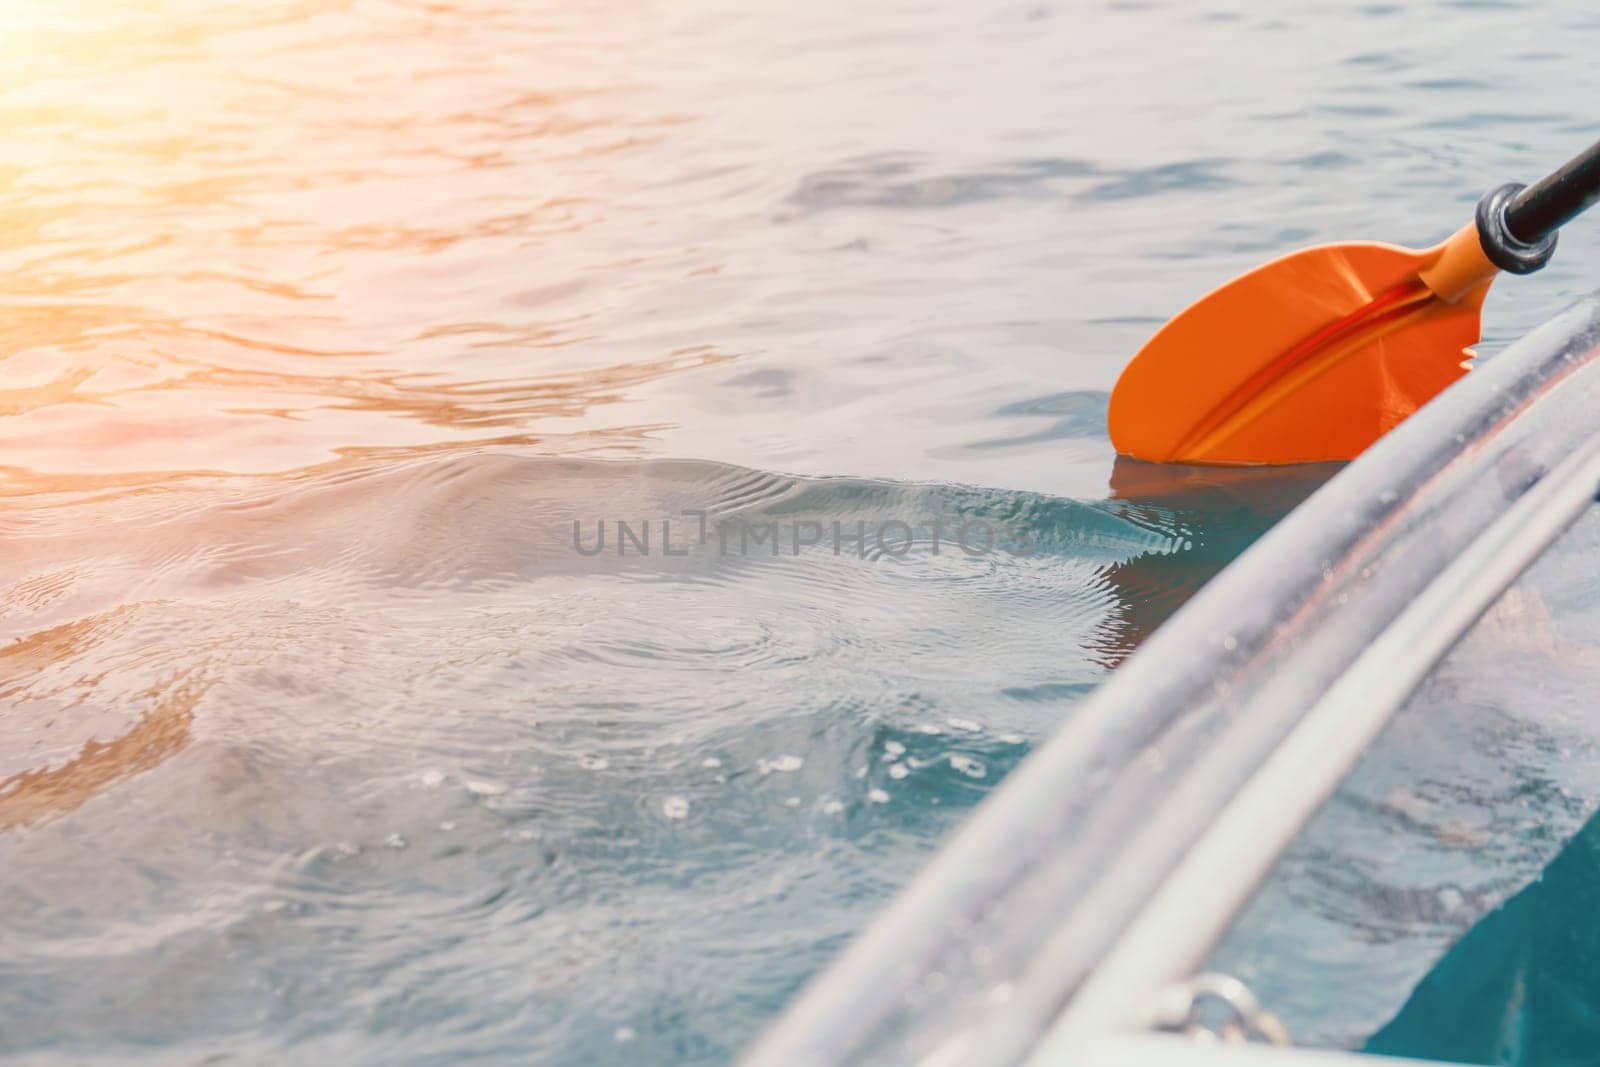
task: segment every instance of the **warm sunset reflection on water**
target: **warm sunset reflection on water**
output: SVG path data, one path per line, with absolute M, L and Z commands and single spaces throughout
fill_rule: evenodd
M 524 15 L 515 7 L 396 4 L 35 4 L 7 4 L 0 91 L 3 268 L 9 280 L 0 344 L 0 460 L 13 492 L 56 474 L 91 478 L 162 472 L 291 470 L 363 450 L 536 440 L 551 452 L 633 453 L 662 412 L 603 413 L 636 386 L 730 358 L 714 343 L 670 326 L 658 309 L 682 277 L 719 265 L 706 254 L 628 236 L 649 152 L 677 122 L 627 70 L 639 30 L 577 7 Z M 655 301 L 649 339 L 616 335 L 601 320 Z
M 187 471 L 261 472 L 297 469 L 361 452 L 503 441 L 598 456 L 670 451 L 826 473 L 842 470 L 1088 493 L 1104 482 L 1104 444 L 1061 437 L 1029 402 L 1095 394 L 1177 294 L 1202 288 L 1224 262 L 1166 263 L 1153 296 L 1138 258 L 1206 249 L 1229 264 L 1324 231 L 1422 240 L 1444 229 L 1512 153 L 1487 119 L 1492 85 L 1450 84 L 1414 130 L 1398 113 L 1324 129 L 1288 128 L 1268 158 L 1229 159 L 1271 109 L 1228 98 L 1197 121 L 1167 83 L 1133 76 L 1127 55 L 1162 55 L 1170 80 L 1204 79 L 1241 36 L 1202 16 L 1199 31 L 1116 11 L 874 12 L 853 32 L 848 6 L 725 11 L 709 6 L 401 2 L 247 3 L 14 0 L 0 9 L 0 266 L 8 278 L 0 337 L 0 464 L 11 492 L 59 475 L 77 480 Z M 1356 102 L 1383 96 L 1369 71 L 1345 86 L 1306 64 L 1319 51 L 1282 22 L 1262 21 L 1273 47 L 1240 54 L 1236 88 L 1267 77 L 1289 113 L 1320 94 Z M 1280 185 L 1309 162 L 1341 173 L 1311 211 Z M 1549 77 L 1519 98 L 1553 142 L 1566 143 Z M 1121 262 L 1083 256 L 1107 233 L 1119 234 Z M 1430 132 L 1456 120 L 1479 122 L 1468 134 Z M 1385 190 L 1378 217 L 1362 186 Z M 1472 40 L 1452 23 L 1440 40 Z M 1445 166 L 1412 167 L 1445 151 Z
M 1438 2 L 1367 6 L 1010 2 L 349 0 L 0 0 L 0 893 L 0 1054 L 114 1063 L 232 1055 L 251 1062 L 726 1062 L 1021 757 L 1194 589 L 1326 473 L 1223 479 L 1112 467 L 1105 394 L 1128 352 L 1189 296 L 1271 254 L 1321 239 L 1378 236 L 1419 245 L 1455 230 L 1482 189 L 1563 157 L 1586 138 L 1572 87 L 1592 81 L 1591 49 L 1560 50 L 1593 16 Z M 948 513 L 1024 530 L 1037 554 L 788 552 L 745 558 L 576 554 L 572 523 L 674 521 L 692 511 L 757 523 L 918 521 Z M 1490 299 L 1488 354 L 1600 276 L 1600 241 L 1565 240 L 1551 269 Z

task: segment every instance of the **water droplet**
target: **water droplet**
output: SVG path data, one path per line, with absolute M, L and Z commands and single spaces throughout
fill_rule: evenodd
M 420 778 L 420 784 L 427 789 L 437 789 L 441 787 L 445 779 L 443 772 L 437 769 L 429 769 L 422 774 Z
M 820 806 L 820 810 L 825 814 L 834 815 L 844 812 L 845 806 L 843 802 L 833 798 L 828 798 L 823 801 Z
M 477 780 L 465 782 L 465 789 L 472 795 L 482 797 L 490 797 L 502 795 L 507 791 L 507 787 L 503 784 Z
M 673 795 L 665 798 L 662 803 L 662 815 L 669 820 L 681 820 L 687 817 L 689 810 L 689 802 L 686 797 L 679 795 Z
M 897 763 L 892 765 L 888 769 L 888 774 L 890 778 L 898 780 L 906 778 L 909 774 L 909 770 L 903 763 Z
M 636 1036 L 635 1031 L 630 1027 L 624 1026 L 616 1029 L 614 1033 L 614 1040 L 618 1043 L 628 1043 L 633 1041 Z
M 723 762 L 718 758 L 713 756 L 705 758 L 702 762 L 702 767 L 711 769 L 720 768 Z
M 889 795 L 885 790 L 878 788 L 873 788 L 867 793 L 867 798 L 871 803 L 880 804 L 887 804 L 890 799 Z
M 407 847 L 407 841 L 398 833 L 393 833 L 385 839 L 385 845 L 390 848 L 395 849 L 403 849 Z
M 893 761 L 906 753 L 906 746 L 902 743 L 893 740 L 885 742 L 883 760 L 888 761 Z
M 804 761 L 800 756 L 785 754 L 771 760 L 763 759 L 758 760 L 758 769 L 761 774 L 767 774 L 775 772 L 786 773 L 797 771 L 803 766 Z

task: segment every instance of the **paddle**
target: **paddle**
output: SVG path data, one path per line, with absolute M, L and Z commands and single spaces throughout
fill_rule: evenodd
M 1276 464 L 1352 458 L 1466 371 L 1480 328 L 1480 309 L 1492 279 L 1501 270 L 1522 274 L 1540 269 L 1554 252 L 1557 229 L 1600 199 L 1600 141 L 1530 188 L 1514 183 L 1490 191 L 1478 204 L 1475 219 L 1437 247 L 1419 251 L 1378 243 L 1331 244 L 1298 251 L 1250 271 L 1196 301 L 1157 332 L 1126 366 L 1110 397 L 1109 428 L 1113 444 L 1124 455 L 1154 461 L 1217 464 Z

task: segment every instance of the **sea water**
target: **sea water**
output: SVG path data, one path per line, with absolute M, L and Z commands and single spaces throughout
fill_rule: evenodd
M 1265 258 L 1318 240 L 1374 238 L 1421 246 L 1459 227 L 1483 188 L 1533 176 L 1593 139 L 1595 15 L 1587 5 L 1096 3 L 599 3 L 16 0 L 0 7 L 0 559 L 0 1053 L 36 1060 L 727 1062 L 908 878 L 946 833 L 1165 616 L 1329 472 L 1221 476 L 1116 464 L 1105 433 L 1106 394 L 1125 358 L 1188 298 Z M 1600 266 L 1600 240 L 1580 223 L 1542 276 L 1500 282 L 1486 309 L 1487 354 L 1587 288 Z

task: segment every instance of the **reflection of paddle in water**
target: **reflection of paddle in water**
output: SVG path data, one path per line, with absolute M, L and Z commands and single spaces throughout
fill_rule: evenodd
M 156 702 L 127 731 L 108 743 L 90 739 L 63 765 L 26 770 L 0 781 L 0 831 L 72 811 L 117 782 L 155 766 L 188 745 L 194 709 L 208 686 L 187 676 L 157 692 L 148 693 Z M 102 616 L 52 628 L 0 649 L 0 670 L 9 676 L 26 675 L 79 649 L 91 628 L 105 620 Z M 0 699 L 16 691 L 14 685 L 0 690 Z
M 1102 573 L 1121 606 L 1098 651 L 1100 661 L 1114 668 L 1208 581 L 1339 469 L 1340 464 L 1312 464 L 1284 467 L 1214 467 L 1148 463 L 1118 456 L 1111 475 L 1112 508 L 1129 521 L 1171 538 L 1176 547 L 1172 551 L 1141 554 L 1106 568 Z

